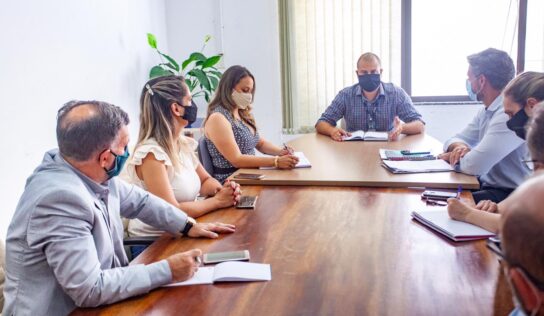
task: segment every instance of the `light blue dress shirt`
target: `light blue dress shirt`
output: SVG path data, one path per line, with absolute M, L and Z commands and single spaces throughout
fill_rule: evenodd
M 528 149 L 525 141 L 517 137 L 515 133 L 508 129 L 506 123 L 510 119 L 504 112 L 502 95 L 495 99 L 489 107 L 481 109 L 468 126 L 454 137 L 445 142 L 444 147 L 445 152 L 452 143 L 459 142 L 467 144 L 471 150 L 462 158 L 455 170 L 468 174 L 478 176 L 483 186 L 498 188 L 515 189 L 522 183 L 531 172 L 530 168 L 523 162 L 528 156 Z

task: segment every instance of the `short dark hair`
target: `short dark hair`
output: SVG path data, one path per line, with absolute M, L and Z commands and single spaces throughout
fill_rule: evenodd
M 484 75 L 494 89 L 501 90 L 506 86 L 508 82 L 514 78 L 515 72 L 513 61 L 506 52 L 493 48 L 489 48 L 481 52 L 468 56 L 467 59 L 475 76 Z
M 97 151 L 107 149 L 116 138 L 121 128 L 129 123 L 129 119 L 128 114 L 119 107 L 102 101 L 82 101 L 74 100 L 68 102 L 61 107 L 57 114 L 57 124 L 56 131 L 59 150 L 62 155 L 73 159 L 77 161 L 86 161 L 92 157 Z M 69 113 L 75 108 L 81 106 L 88 106 L 95 110 L 93 114 L 81 119 L 75 119 L 70 117 Z

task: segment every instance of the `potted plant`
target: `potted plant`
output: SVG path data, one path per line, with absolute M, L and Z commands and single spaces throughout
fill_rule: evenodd
M 203 97 L 208 103 L 217 87 L 222 74 L 215 66 L 222 59 L 222 54 L 215 55 L 207 58 L 203 53 L 204 49 L 212 36 L 208 35 L 204 38 L 204 43 L 200 51 L 191 53 L 189 57 L 180 64 L 172 57 L 158 50 L 156 37 L 152 34 L 148 32 L 147 36 L 148 42 L 151 48 L 155 49 L 159 56 L 161 63 L 152 67 L 149 74 L 149 78 L 167 75 L 184 75 L 186 82 L 192 94 L 193 98 Z

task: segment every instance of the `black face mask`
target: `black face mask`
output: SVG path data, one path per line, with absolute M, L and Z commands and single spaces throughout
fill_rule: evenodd
M 516 113 L 511 119 L 507 121 L 507 127 L 511 130 L 515 132 L 517 136 L 525 140 L 526 138 L 526 130 L 525 128 L 529 119 L 524 109 L 522 109 Z
M 358 75 L 358 79 L 360 87 L 365 91 L 370 92 L 374 91 L 377 89 L 381 82 L 380 74 L 367 74 L 363 75 Z
M 187 121 L 188 121 L 188 125 L 190 125 L 196 121 L 197 117 L 198 108 L 197 107 L 193 102 L 191 102 L 191 106 L 185 107 L 183 107 L 185 111 L 183 115 L 181 118 Z

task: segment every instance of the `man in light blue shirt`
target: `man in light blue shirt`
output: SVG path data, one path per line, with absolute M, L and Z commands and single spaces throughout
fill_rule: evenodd
M 66 315 L 76 307 L 93 307 L 114 302 L 143 293 L 174 281 L 181 281 L 190 278 L 198 268 L 194 259 L 202 253 L 197 249 L 172 255 L 163 260 L 146 265 L 129 265 L 123 246 L 123 226 L 120 217 L 135 218 L 178 236 L 217 238 L 217 232 L 234 232 L 234 226 L 218 223 L 197 223 L 180 210 L 161 199 L 141 189 L 114 178 L 121 170 L 128 156 L 128 115 L 121 109 L 108 103 L 95 101 L 78 101 L 68 103 L 59 110 L 57 124 L 57 139 L 59 147 L 46 153 L 41 164 L 28 179 L 8 231 L 6 246 L 6 273 L 4 315 Z
M 467 91 L 472 100 L 483 102 L 484 107 L 478 113 L 467 127 L 444 144 L 445 153 L 438 157 L 447 161 L 459 171 L 465 173 L 478 176 L 481 186 L 479 191 L 473 192 L 473 196 L 476 203 L 483 200 L 490 200 L 497 203 L 503 200 L 532 172 L 523 161 L 529 156 L 526 143 L 507 127 L 506 123 L 510 118 L 504 113 L 502 91 L 506 85 L 514 76 L 515 71 L 512 59 L 505 52 L 490 48 L 468 57 L 469 67 L 467 74 Z

